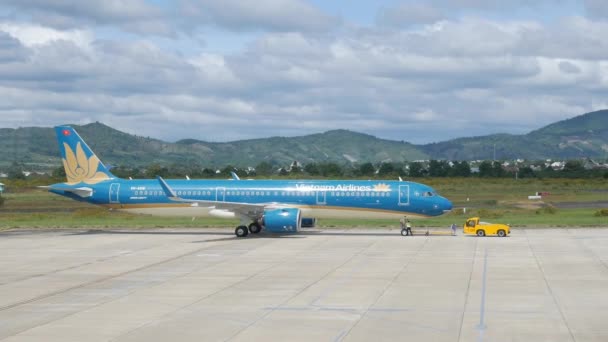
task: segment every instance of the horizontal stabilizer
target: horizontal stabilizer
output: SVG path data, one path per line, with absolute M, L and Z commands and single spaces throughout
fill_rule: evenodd
M 51 186 L 39 186 L 39 188 L 42 188 L 54 191 L 58 191 L 69 192 L 74 194 L 82 198 L 91 197 L 93 193 L 93 189 L 88 187 L 81 187 L 73 188 L 75 187 Z

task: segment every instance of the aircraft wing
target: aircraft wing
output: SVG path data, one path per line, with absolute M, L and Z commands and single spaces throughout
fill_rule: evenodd
M 178 196 L 175 192 L 166 182 L 162 177 L 158 176 L 156 177 L 166 195 L 170 200 L 178 202 L 189 203 L 195 203 L 201 206 L 222 210 L 230 211 L 251 217 L 256 217 L 262 214 L 267 207 L 271 207 L 277 203 L 257 204 L 234 202 L 199 200 L 184 199 Z
M 79 196 L 80 197 L 84 198 L 92 196 L 93 192 L 93 189 L 89 187 L 77 187 L 77 188 L 66 186 L 39 186 L 39 188 L 41 188 L 51 190 L 68 192 L 73 193 Z

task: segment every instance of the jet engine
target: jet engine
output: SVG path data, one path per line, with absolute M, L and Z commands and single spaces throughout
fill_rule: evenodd
M 294 208 L 285 208 L 281 209 L 266 210 L 263 219 L 263 225 L 267 231 L 275 233 L 294 233 L 298 231 L 301 226 L 301 214 L 300 209 Z

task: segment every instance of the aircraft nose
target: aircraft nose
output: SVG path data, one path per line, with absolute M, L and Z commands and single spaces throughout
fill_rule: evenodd
M 441 208 L 443 213 L 450 213 L 453 207 L 452 203 L 446 198 L 442 197 L 442 202 L 441 200 L 440 208 Z

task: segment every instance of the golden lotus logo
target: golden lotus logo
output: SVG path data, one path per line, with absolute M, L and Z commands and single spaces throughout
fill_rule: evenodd
M 64 141 L 63 145 L 65 150 L 66 157 L 63 161 L 68 183 L 78 183 L 83 182 L 87 184 L 94 184 L 110 179 L 106 173 L 98 172 L 98 168 L 100 161 L 94 154 L 88 159 L 79 141 L 77 144 L 75 153 Z
M 390 185 L 382 183 L 374 185 L 374 191 L 390 191 Z

